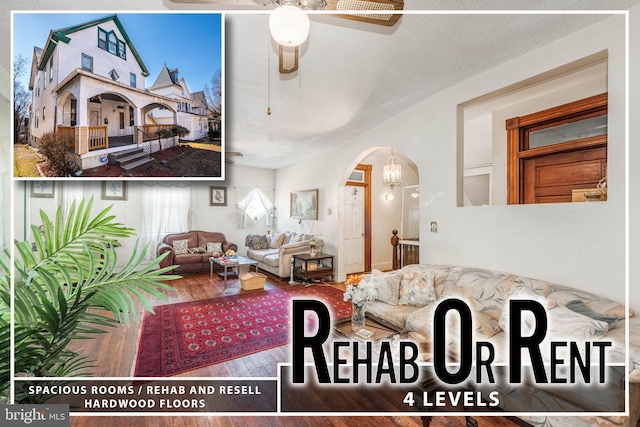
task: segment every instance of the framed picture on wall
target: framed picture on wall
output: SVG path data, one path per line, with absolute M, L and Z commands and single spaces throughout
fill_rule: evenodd
M 220 187 L 210 186 L 210 206 L 227 206 L 227 187 Z
M 116 200 L 127 201 L 127 181 L 102 181 L 102 200 Z
M 51 181 L 46 181 L 41 180 L 37 181 L 31 181 L 30 193 L 31 197 L 38 198 L 53 198 L 55 193 L 55 182 Z
M 290 193 L 290 217 L 294 219 L 307 220 L 318 220 L 318 189 L 313 190 L 297 191 Z

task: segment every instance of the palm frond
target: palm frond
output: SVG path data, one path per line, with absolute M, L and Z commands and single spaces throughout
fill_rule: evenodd
M 69 344 L 77 340 L 89 339 L 106 332 L 106 328 L 137 321 L 137 304 L 152 312 L 149 296 L 166 298 L 164 292 L 174 289 L 165 283 L 180 276 L 167 274 L 173 267 L 157 268 L 166 254 L 144 266 L 147 245 L 140 251 L 136 242 L 132 254 L 123 267 L 118 267 L 118 259 L 114 246 L 115 240 L 134 236 L 134 230 L 116 222 L 108 207 L 92 217 L 93 199 L 72 204 L 65 220 L 59 208 L 53 221 L 41 210 L 42 227 L 32 226 L 34 244 L 15 241 L 16 255 L 14 262 L 15 285 L 14 300 L 15 372 L 20 375 L 53 377 L 58 376 L 78 376 L 92 368 L 91 362 L 78 351 L 71 350 Z M 4 342 L 3 317 L 0 311 L 0 347 Z M 0 351 L 0 371 L 6 365 Z M 3 271 L 9 271 L 8 263 L 2 261 Z M 19 403 L 22 399 L 20 393 L 16 393 L 15 402 Z M 7 291 L 0 289 L 3 299 L 8 292 L 8 284 Z

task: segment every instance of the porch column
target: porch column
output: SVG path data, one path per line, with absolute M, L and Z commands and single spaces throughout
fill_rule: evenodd
M 88 139 L 88 99 L 83 96 L 78 96 L 77 99 L 76 122 L 76 133 L 77 131 L 76 140 L 76 153 L 79 155 L 85 154 L 89 152 Z

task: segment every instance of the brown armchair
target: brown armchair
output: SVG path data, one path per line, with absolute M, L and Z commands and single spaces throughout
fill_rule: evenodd
M 230 249 L 237 251 L 239 247 L 234 243 L 227 241 L 225 235 L 219 232 L 210 232 L 196 230 L 183 233 L 170 234 L 164 237 L 163 242 L 158 245 L 157 250 L 158 257 L 167 252 L 171 253 L 167 257 L 162 260 L 160 264 L 160 268 L 175 265 L 179 266 L 170 272 L 177 273 L 209 271 L 210 266 L 209 259 L 213 254 L 206 251 L 207 243 L 220 243 L 222 252 L 225 252 Z M 189 252 L 180 254 L 176 254 L 174 242 L 186 239 Z M 198 253 L 196 248 L 201 248 Z

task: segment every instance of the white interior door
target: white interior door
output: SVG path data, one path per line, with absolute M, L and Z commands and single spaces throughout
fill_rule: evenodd
M 345 257 L 344 267 L 346 274 L 358 273 L 364 271 L 364 255 L 365 231 L 364 227 L 365 223 L 364 212 L 364 188 L 357 186 L 346 186 L 343 201 L 344 204 L 343 209 L 345 216 L 343 223 L 343 245 Z

